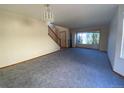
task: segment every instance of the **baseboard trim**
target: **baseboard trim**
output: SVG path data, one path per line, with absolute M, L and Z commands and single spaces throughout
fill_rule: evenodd
M 1 69 L 7 68 L 13 66 L 24 63 L 26 63 L 26 62 L 31 60 L 37 58 L 49 55 L 57 52 L 61 50 L 56 50 L 56 51 L 46 54 L 36 57 L 30 59 L 20 62 L 10 65 L 3 67 L 0 68 Z
M 117 72 L 113 70 L 112 71 L 119 76 L 124 79 L 124 76 Z
M 119 73 L 113 70 L 115 69 L 113 68 L 110 60 L 108 57 L 110 67 L 113 73 L 114 73 L 124 79 L 124 76 Z

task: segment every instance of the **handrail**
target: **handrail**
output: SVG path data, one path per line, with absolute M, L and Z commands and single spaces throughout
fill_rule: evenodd
M 58 36 L 48 24 L 48 29 L 50 29 L 50 31 L 54 34 L 57 39 L 58 40 L 53 40 L 58 44 L 59 44 L 60 48 L 61 46 L 61 40 Z M 55 39 L 49 34 L 51 33 L 47 33 L 52 37 L 50 38 Z M 59 42 L 58 41 L 59 39 Z
M 48 27 L 55 35 L 59 40 L 60 38 L 58 36 L 49 25 Z

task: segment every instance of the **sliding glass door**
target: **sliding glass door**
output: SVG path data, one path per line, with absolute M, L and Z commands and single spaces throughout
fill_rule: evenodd
M 100 32 L 98 31 L 95 31 L 91 32 L 78 32 L 76 35 L 76 46 L 78 47 L 82 47 L 91 48 L 98 49 L 99 47 L 100 36 Z

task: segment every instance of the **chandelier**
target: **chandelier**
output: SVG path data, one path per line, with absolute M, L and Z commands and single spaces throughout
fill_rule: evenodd
M 43 21 L 47 23 L 53 23 L 54 19 L 54 15 L 52 9 L 49 4 L 45 4 L 43 8 Z

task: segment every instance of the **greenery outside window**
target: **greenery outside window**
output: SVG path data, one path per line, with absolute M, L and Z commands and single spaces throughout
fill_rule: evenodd
M 80 32 L 78 33 L 77 34 L 77 43 L 80 44 L 94 45 L 98 45 L 99 44 L 100 34 L 99 32 Z

